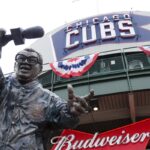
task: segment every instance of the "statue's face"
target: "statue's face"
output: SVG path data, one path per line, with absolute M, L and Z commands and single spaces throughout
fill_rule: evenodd
M 15 68 L 16 78 L 22 83 L 27 83 L 32 81 L 37 78 L 38 74 L 41 72 L 41 68 L 42 64 L 40 64 L 39 59 L 39 58 L 38 54 L 34 52 L 23 51 L 19 52 L 16 56 L 15 60 L 16 60 L 15 64 Z

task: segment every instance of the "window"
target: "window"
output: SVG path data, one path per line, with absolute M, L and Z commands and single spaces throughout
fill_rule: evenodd
M 126 55 L 127 57 L 128 69 L 131 70 L 144 69 L 150 67 L 150 63 L 149 60 L 150 58 L 143 53 L 136 53 L 132 54 L 128 54 Z

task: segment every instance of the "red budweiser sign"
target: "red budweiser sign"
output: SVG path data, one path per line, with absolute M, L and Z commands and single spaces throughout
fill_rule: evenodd
M 95 134 L 91 134 L 78 131 L 74 130 L 64 130 L 60 136 L 54 137 L 51 139 L 51 143 L 54 144 L 52 150 L 145 150 L 148 143 L 150 139 L 150 119 L 146 119 L 146 120 L 141 121 L 125 126 L 106 132 L 98 134 L 100 133 L 96 132 Z

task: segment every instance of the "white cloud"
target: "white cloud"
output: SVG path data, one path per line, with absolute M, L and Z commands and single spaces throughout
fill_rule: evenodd
M 8 34 L 11 28 L 15 28 L 20 27 L 24 29 L 28 28 L 29 27 L 36 26 L 38 25 L 43 27 L 46 33 L 47 32 L 51 31 L 58 27 L 75 20 L 85 18 L 90 16 L 94 16 L 100 14 L 115 12 L 122 11 L 140 10 L 141 11 L 149 11 L 149 0 L 144 0 L 140 1 L 134 0 L 1 0 L 0 2 L 1 6 L 0 11 L 0 17 L 1 27 L 6 29 Z M 14 55 L 15 57 L 16 52 L 31 44 L 35 40 L 28 40 L 25 45 L 17 46 L 15 46 L 12 41 L 6 46 L 3 49 L 2 60 L 0 60 L 1 65 L 3 70 L 5 73 L 13 71 Z

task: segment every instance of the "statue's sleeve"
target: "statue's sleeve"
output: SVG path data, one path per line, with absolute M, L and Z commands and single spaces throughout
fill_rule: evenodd
M 2 101 L 3 101 L 7 94 L 7 89 L 5 85 L 5 82 L 6 80 L 0 67 L 0 105 Z
M 50 96 L 50 100 L 49 105 L 46 111 L 46 120 L 53 123 L 57 124 L 59 127 L 64 128 L 73 128 L 77 126 L 79 122 L 79 118 L 70 112 L 70 111 L 67 101 L 62 99 L 54 93 L 51 92 Z
M 5 79 L 2 71 L 0 67 L 0 92 L 4 87 L 4 83 Z

